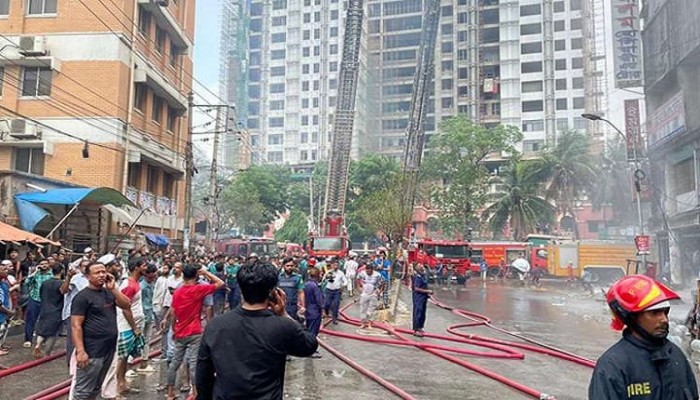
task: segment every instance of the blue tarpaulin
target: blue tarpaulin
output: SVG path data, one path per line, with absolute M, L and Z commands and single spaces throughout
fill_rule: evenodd
M 119 207 L 125 205 L 135 206 L 134 204 L 118 191 L 110 188 L 69 188 L 51 189 L 41 192 L 31 192 L 21 193 L 14 196 L 15 203 L 22 228 L 23 229 L 32 232 L 37 225 L 45 218 L 51 214 L 36 204 L 59 205 L 63 205 L 72 206 L 78 203 L 85 202 L 92 202 L 102 205 L 109 204 Z
M 164 235 L 152 234 L 146 233 L 145 235 L 146 239 L 154 245 L 158 247 L 167 247 L 169 243 L 169 239 L 165 236 Z

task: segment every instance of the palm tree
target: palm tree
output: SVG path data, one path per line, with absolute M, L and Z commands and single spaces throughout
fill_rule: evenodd
M 552 222 L 555 218 L 555 207 L 543 197 L 538 194 L 540 183 L 528 176 L 528 167 L 533 161 L 513 160 L 510 165 L 501 170 L 501 175 L 493 177 L 492 181 L 496 186 L 496 192 L 489 194 L 490 202 L 483 212 L 482 216 L 494 236 L 503 231 L 509 224 L 514 240 L 521 240 L 530 233 L 534 232 L 538 224 Z
M 585 192 L 592 188 L 598 178 L 598 173 L 589 151 L 589 138 L 585 134 L 575 131 L 568 131 L 562 133 L 554 147 L 545 151 L 541 158 L 533 161 L 526 175 L 537 181 L 544 182 L 544 192 L 546 198 L 555 201 L 559 212 L 564 215 L 570 215 L 576 221 L 574 202 L 582 197 Z M 574 236 L 578 238 L 578 230 L 574 222 Z

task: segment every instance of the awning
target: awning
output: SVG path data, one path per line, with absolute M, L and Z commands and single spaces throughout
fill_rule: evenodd
M 152 234 L 146 233 L 145 236 L 148 241 L 154 245 L 158 247 L 167 247 L 169 244 L 169 239 L 165 236 L 164 235 Z
M 110 204 L 119 207 L 125 205 L 136 206 L 119 191 L 110 188 L 102 187 L 100 188 L 71 188 L 51 189 L 44 192 L 31 192 L 16 194 L 15 198 L 33 203 L 67 205 L 73 205 L 85 201 L 91 201 L 100 204 Z
M 22 229 L 32 232 L 36 226 L 42 222 L 46 218 L 50 216 L 48 212 L 42 208 L 28 201 L 16 198 L 14 200 Z
M 8 224 L 0 222 L 0 241 L 9 242 L 28 242 L 34 244 L 49 244 L 57 246 L 61 246 L 59 242 L 55 242 L 41 236 L 17 228 Z

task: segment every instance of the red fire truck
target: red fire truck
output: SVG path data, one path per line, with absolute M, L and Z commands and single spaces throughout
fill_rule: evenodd
M 482 260 L 486 262 L 489 276 L 496 276 L 499 272 L 500 265 L 503 263 L 508 266 L 517 258 L 524 258 L 529 262 L 532 270 L 536 268 L 542 268 L 547 272 L 548 264 L 548 254 L 546 248 L 542 247 L 526 242 L 504 242 L 471 242 L 471 261 L 470 268 L 473 273 L 478 274 Z
M 408 252 L 408 263 L 421 263 L 430 269 L 431 273 L 435 273 L 437 268 L 441 265 L 451 270 L 459 283 L 463 283 L 468 277 L 470 269 L 470 243 L 465 241 L 421 239 Z
M 242 256 L 247 257 L 252 253 L 262 256 L 266 255 L 271 256 L 278 253 L 277 242 L 271 239 L 263 238 L 232 238 L 220 239 L 216 241 L 215 246 L 216 251 L 221 254 L 225 254 L 231 256 Z

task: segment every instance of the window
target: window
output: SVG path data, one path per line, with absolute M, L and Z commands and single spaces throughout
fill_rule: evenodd
M 695 190 L 695 170 L 693 157 L 691 157 L 671 166 L 672 183 L 673 193 L 676 196 Z
M 520 30 L 522 36 L 523 35 L 538 34 L 542 32 L 542 28 L 540 23 L 535 23 L 531 24 L 525 24 L 520 26 Z
M 301 101 L 301 105 L 303 109 L 308 109 L 309 107 L 309 99 L 307 98 L 303 98 Z
M 500 38 L 500 28 L 496 27 L 494 28 L 485 28 L 481 30 L 481 38 L 483 43 L 494 43 L 499 42 Z
M 308 64 L 303 64 L 302 67 L 302 74 L 309 74 L 310 72 L 310 65 Z
M 28 0 L 27 15 L 55 14 L 57 10 L 57 0 Z
M 582 49 L 583 47 L 583 42 L 582 38 L 574 38 L 572 39 L 571 40 L 571 49 Z
M 566 50 L 566 41 L 563 39 L 559 40 L 555 40 L 555 51 L 562 51 Z
M 303 145 L 304 144 L 308 143 L 309 139 L 309 135 L 308 132 L 302 132 L 300 137 L 300 141 Z
M 311 23 L 311 14 L 309 13 L 304 13 L 303 16 L 303 22 L 306 23 Z
M 581 30 L 582 28 L 582 22 L 581 18 L 577 18 L 575 19 L 571 19 L 571 30 Z
M 303 47 L 302 50 L 302 56 L 305 57 L 310 57 L 310 47 Z
M 451 71 L 453 68 L 453 62 L 451 61 L 442 61 L 441 66 L 442 71 Z
M 540 4 L 534 4 L 532 5 L 524 5 L 520 7 L 520 16 L 525 16 L 540 15 L 541 13 L 541 8 Z
M 250 33 L 251 32 L 255 32 L 257 33 L 262 31 L 262 20 L 258 18 L 254 18 L 256 19 L 251 19 L 249 26 Z
M 272 8 L 273 10 L 277 10 L 286 9 L 287 7 L 287 1 L 285 0 L 273 0 L 272 4 Z
M 167 173 L 163 173 L 163 186 L 162 195 L 166 197 L 170 198 L 173 196 L 175 181 L 173 175 Z
M 286 16 L 278 16 L 276 17 L 272 17 L 271 25 L 274 26 L 282 26 L 286 25 Z
M 574 57 L 576 58 L 572 58 L 572 69 L 582 69 L 583 67 L 583 58 L 581 57 Z
M 543 141 L 539 140 L 524 140 L 523 143 L 523 150 L 527 152 L 535 152 L 540 151 L 543 147 Z
M 150 32 L 151 19 L 151 13 L 146 10 L 142 7 L 139 7 L 139 15 L 138 13 L 139 21 L 139 29 L 140 33 L 147 37 L 148 37 Z
M 441 52 L 444 53 L 452 53 L 453 49 L 453 43 L 451 42 L 443 42 L 441 45 Z
M 173 67 L 177 67 L 179 59 L 180 51 L 180 50 L 172 41 L 170 44 L 170 48 L 169 61 L 171 66 Z
M 329 67 L 330 72 L 334 72 L 338 70 L 338 62 L 330 62 Z
M 309 117 L 305 115 L 303 116 L 301 116 L 301 125 L 304 126 L 308 126 L 309 124 Z
M 319 140 L 319 136 L 318 132 L 313 132 L 312 135 L 312 143 L 318 143 Z
M 445 97 L 441 98 L 441 105 L 442 109 L 449 109 L 453 107 L 453 99 L 450 97 Z
M 262 16 L 263 6 L 262 2 L 255 2 L 250 5 L 250 15 L 253 16 Z
M 284 93 L 284 83 L 274 83 L 270 85 L 270 93 Z
M 441 27 L 441 31 L 442 35 L 451 35 L 453 32 L 453 25 L 451 24 L 443 24 Z
M 565 12 L 565 5 L 564 1 L 558 1 L 554 2 L 554 12 L 557 13 L 561 12 Z
M 249 39 L 249 49 L 260 49 L 261 47 L 261 37 L 260 35 L 256 35 L 254 36 L 250 36 Z
M 314 46 L 313 51 L 313 55 L 315 56 L 319 56 L 320 54 L 320 46 Z
M 543 111 L 543 101 L 541 100 L 537 100 L 533 101 L 526 101 L 522 102 L 522 112 L 534 112 Z
M 452 16 L 453 14 L 453 7 L 451 6 L 443 6 L 441 11 L 442 13 L 442 17 Z
M 312 150 L 311 153 L 311 159 L 312 161 L 316 161 L 317 159 L 317 152 L 316 150 Z
M 279 128 L 284 127 L 284 118 L 282 117 L 270 117 L 268 120 L 268 126 L 272 128 Z
M 141 83 L 136 83 L 134 93 L 134 109 L 141 111 L 145 111 L 145 105 L 147 93 L 147 90 L 145 85 Z
M 567 66 L 567 63 L 566 59 L 558 59 L 556 60 L 555 61 L 555 70 L 566 70 Z
M 566 98 L 562 98 L 564 99 L 556 99 L 556 110 L 567 110 L 568 108 L 568 102 Z
M 563 31 L 565 30 L 565 21 L 561 20 L 558 20 L 554 22 L 554 28 L 556 32 Z
M 498 24 L 500 19 L 499 9 L 486 9 L 479 12 L 479 16 L 481 23 L 485 25 L 492 24 Z
M 338 45 L 336 44 L 331 44 L 329 50 L 330 54 L 337 54 L 338 52 Z
M 267 161 L 270 162 L 279 162 L 279 163 L 283 162 L 283 152 L 281 151 L 271 151 L 267 153 Z
M 566 118 L 558 118 L 556 121 L 556 126 L 558 131 L 564 131 L 568 130 L 568 119 Z
M 585 101 L 583 97 L 577 97 L 573 98 L 573 108 L 576 109 L 584 109 L 585 107 Z
M 274 100 L 269 102 L 269 109 L 273 111 L 284 110 L 285 106 L 285 101 L 283 100 Z
M 162 110 L 164 102 L 162 98 L 158 96 L 154 96 L 153 99 L 153 105 L 151 119 L 155 122 L 159 124 L 161 123 L 162 117 Z
M 44 175 L 44 154 L 42 148 L 14 148 L 14 170 L 17 171 L 39 175 Z
M 318 63 L 314 63 L 313 66 L 313 72 L 315 73 L 319 73 L 320 71 L 320 64 Z
M 260 97 L 260 86 L 258 85 L 250 85 L 248 88 L 248 95 L 250 99 L 259 99 Z
M 442 79 L 441 84 L 441 89 L 444 90 L 451 90 L 453 86 L 453 82 L 452 79 Z
M 283 33 L 273 33 L 271 36 L 271 42 L 274 43 L 284 43 L 286 40 L 286 33 L 282 32 Z
M 309 30 L 304 30 L 302 34 L 303 36 L 303 40 L 310 40 L 311 38 L 311 31 Z
M 575 117 L 573 121 L 574 129 L 577 130 L 583 130 L 587 128 L 587 120 L 581 117 Z
M 161 28 L 157 26 L 156 27 L 156 34 L 155 47 L 156 51 L 162 54 L 165 46 L 166 36 L 167 36 L 166 31 Z
M 555 80 L 555 84 L 556 90 L 566 90 L 567 88 L 567 81 L 564 77 L 563 79 L 557 79 Z
M 284 66 L 280 66 L 278 67 L 274 67 L 270 68 L 270 76 L 275 77 L 284 76 L 285 74 L 285 68 Z
M 314 80 L 313 83 L 313 90 L 316 91 L 320 89 L 320 81 L 318 80 Z
M 50 68 L 38 67 L 23 67 L 22 92 L 22 96 L 27 97 L 51 96 L 52 75 L 52 71 Z
M 308 159 L 308 152 L 307 150 L 304 150 L 300 151 L 300 160 L 303 161 L 307 161 Z
M 339 18 L 339 11 L 337 10 L 331 10 L 330 19 L 333 20 L 338 20 Z
M 269 135 L 268 136 L 268 145 L 282 145 L 283 143 L 283 135 L 281 134 L 271 134 Z
M 319 99 L 318 97 L 314 97 L 312 101 L 312 107 L 314 108 L 318 108 L 319 106 Z
M 521 53 L 524 54 L 528 54 L 541 53 L 542 51 L 542 42 L 531 42 L 529 43 L 522 43 L 521 46 Z
M 543 131 L 544 129 L 544 121 L 542 120 L 523 120 L 522 123 L 522 131 L 525 132 L 534 132 Z
M 313 117 L 312 115 L 312 123 L 315 127 L 316 126 L 319 124 L 319 117 L 318 115 L 314 115 Z
M 256 51 L 257 52 L 252 52 L 250 53 L 249 64 L 251 66 L 259 66 L 260 64 L 261 59 L 260 52 Z
M 542 72 L 542 62 L 540 61 L 536 61 L 534 62 L 525 62 L 521 63 L 521 72 L 523 73 L 527 73 Z
M 270 54 L 271 61 L 272 60 L 281 60 L 285 59 L 286 55 L 286 50 L 282 49 L 280 50 L 272 50 Z
M 581 10 L 581 0 L 571 0 L 570 5 L 570 10 L 573 11 Z
M 314 29 L 314 39 L 320 39 L 320 29 Z
M 257 118 L 248 118 L 247 121 L 247 127 L 251 129 L 259 129 L 260 125 L 259 119 Z M 258 136 L 252 136 L 251 139 L 251 145 L 256 145 L 255 141 L 254 139 Z
M 583 78 L 579 77 L 576 77 L 572 79 L 572 85 L 573 89 L 583 89 L 584 87 L 584 82 Z
M 256 101 L 251 101 L 247 103 L 248 110 L 248 114 L 252 116 L 255 116 L 260 114 L 260 103 Z
M 174 132 L 175 132 L 177 128 L 177 123 L 179 115 L 179 111 L 171 107 L 168 107 L 168 111 L 167 126 L 166 125 L 167 131 Z
M 141 163 L 129 163 L 128 168 L 128 185 L 132 187 L 138 188 L 140 186 L 141 170 Z
M 543 89 L 543 82 L 541 81 L 532 81 L 530 82 L 522 82 L 521 85 L 521 89 L 522 93 L 541 92 Z
M 321 18 L 321 14 L 320 11 L 316 11 L 315 13 L 314 11 L 314 22 L 320 22 Z
M 330 30 L 330 37 L 337 37 L 339 32 L 337 27 L 331 27 Z
M 310 88 L 309 81 L 302 81 L 302 91 L 309 91 Z
M 248 72 L 249 76 L 249 80 L 252 82 L 259 82 L 260 80 L 260 69 L 256 68 L 250 68 Z

